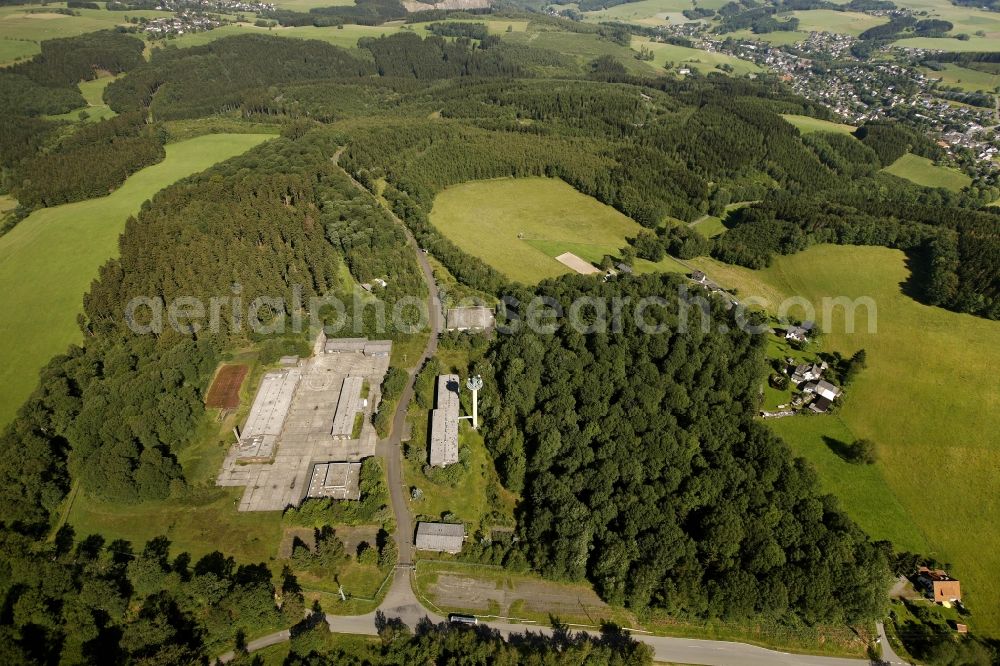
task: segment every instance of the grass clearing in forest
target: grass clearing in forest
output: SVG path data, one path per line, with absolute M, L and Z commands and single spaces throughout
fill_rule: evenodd
M 79 82 L 78 86 L 85 100 L 87 105 L 62 114 L 46 116 L 50 120 L 79 121 L 81 112 L 86 112 L 85 121 L 94 122 L 111 118 L 117 115 L 103 100 L 103 94 L 108 84 L 118 78 L 113 76 L 103 76 L 92 80 Z
M 4 36 L 0 38 L 0 67 L 8 65 L 32 57 L 40 52 L 40 46 L 37 42 L 24 39 L 11 39 Z
M 6 424 L 37 384 L 39 369 L 55 355 L 64 352 L 68 346 L 81 340 L 81 333 L 76 323 L 77 314 L 82 311 L 82 298 L 103 263 L 117 254 L 118 238 L 129 216 L 137 213 L 142 203 L 163 188 L 184 177 L 203 170 L 218 162 L 240 154 L 273 136 L 263 134 L 220 134 L 204 136 L 166 146 L 166 158 L 158 164 L 140 170 L 109 196 L 35 211 L 0 239 L 0 283 L 5 287 L 0 296 L 0 308 L 5 314 L 0 324 L 0 424 Z
M 963 596 L 973 615 L 968 619 L 972 631 L 993 637 L 1000 635 L 1000 583 L 995 574 L 1000 565 L 1000 495 L 996 491 L 1000 454 L 995 433 L 1000 432 L 1000 386 L 995 369 L 1000 366 L 1000 323 L 921 304 L 901 292 L 901 286 L 911 278 L 903 252 L 879 247 L 819 245 L 791 256 L 777 257 L 769 268 L 757 272 L 704 259 L 691 261 L 724 287 L 736 287 L 741 298 L 755 294 L 767 298 L 772 308 L 783 299 L 796 294 L 818 304 L 823 297 L 872 298 L 877 306 L 877 331 L 869 334 L 865 309 L 858 310 L 854 333 L 845 333 L 843 309 L 836 310 L 831 330 L 822 339 L 822 349 L 848 355 L 864 347 L 868 365 L 847 388 L 843 402 L 834 417 L 802 417 L 808 424 L 790 418 L 773 425 L 793 449 L 816 463 L 823 486 L 838 493 L 844 506 L 874 538 L 899 538 L 901 547 L 918 544 L 921 536 L 928 545 L 924 552 L 952 565 L 952 571 L 962 582 Z M 833 439 L 866 438 L 875 441 L 880 459 L 875 468 L 914 528 L 902 523 L 899 511 L 891 505 L 883 506 L 869 469 L 842 466 L 822 450 L 824 435 Z M 789 315 L 802 317 L 794 307 Z
M 884 168 L 883 171 L 890 174 L 910 181 L 918 185 L 929 187 L 941 187 L 957 193 L 972 182 L 970 177 L 954 168 L 935 165 L 930 159 L 908 153 L 902 156 L 889 166 Z
M 560 179 L 532 178 L 474 181 L 447 188 L 436 196 L 430 218 L 435 227 L 466 252 L 484 261 L 514 280 L 529 284 L 571 272 L 568 268 L 553 258 L 568 250 L 589 261 L 600 261 L 604 254 L 613 253 L 625 245 L 625 237 L 637 235 L 643 227 L 615 209 L 577 191 Z
M 794 126 L 803 134 L 807 134 L 817 132 L 830 132 L 848 134 L 852 134 L 856 129 L 855 127 L 847 124 L 824 120 L 808 116 L 789 114 L 781 114 L 782 118 Z
M 279 37 L 320 40 L 336 46 L 348 49 L 356 48 L 358 40 L 363 37 L 373 37 L 388 36 L 400 31 L 401 27 L 388 25 L 376 26 L 367 26 L 347 24 L 340 27 L 331 26 L 327 27 L 306 26 L 263 28 L 245 23 L 226 25 L 210 31 L 187 34 L 163 43 L 181 48 L 204 45 L 227 36 L 249 34 L 263 34 Z
M 656 75 L 659 71 L 652 63 L 637 60 L 633 51 L 629 48 L 599 37 L 595 34 L 576 33 L 555 31 L 542 31 L 534 32 L 530 31 L 522 33 L 515 32 L 503 35 L 503 39 L 514 43 L 527 45 L 534 48 L 547 49 L 575 58 L 582 72 L 586 70 L 592 61 L 602 56 L 611 56 L 620 62 L 632 74 L 648 76 Z

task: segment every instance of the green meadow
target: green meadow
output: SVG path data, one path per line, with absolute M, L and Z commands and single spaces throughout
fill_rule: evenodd
M 636 235 L 643 227 L 612 208 L 579 192 L 561 180 L 544 178 L 525 178 L 475 181 L 447 188 L 436 197 L 430 218 L 436 228 L 466 252 L 481 259 L 514 280 L 529 284 L 571 272 L 568 268 L 553 258 L 568 251 L 590 261 L 599 261 L 606 254 L 615 255 L 625 244 L 625 237 Z
M 935 165 L 930 159 L 906 153 L 882 171 L 927 187 L 940 187 L 956 192 L 967 186 L 972 182 L 970 177 L 954 168 Z
M 920 304 L 902 293 L 900 286 L 911 277 L 903 252 L 886 248 L 821 245 L 791 256 L 777 257 L 768 269 L 753 271 L 704 258 L 691 261 L 723 286 L 737 287 L 740 297 L 762 296 L 772 312 L 784 298 L 798 294 L 820 308 L 823 297 L 871 298 L 877 309 L 874 317 L 864 307 L 857 310 L 853 332 L 849 332 L 844 308 L 836 308 L 821 342 L 823 349 L 849 354 L 864 347 L 869 365 L 846 390 L 842 405 L 832 417 L 801 416 L 769 423 L 794 449 L 815 463 L 823 486 L 839 495 L 844 506 L 874 538 L 895 538 L 901 547 L 923 547 L 921 551 L 949 564 L 963 584 L 963 596 L 973 613 L 969 620 L 974 631 L 995 636 L 1000 634 L 1000 581 L 995 574 L 1000 565 L 1000 493 L 996 492 L 1000 455 L 996 434 L 1000 429 L 1000 386 L 995 369 L 1000 366 L 1000 323 Z M 845 464 L 833 457 L 824 437 L 843 443 L 866 437 L 876 443 L 880 460 L 872 469 Z M 789 314 L 795 318 L 809 314 L 793 308 Z
M 748 29 L 728 33 L 724 36 L 744 40 L 751 40 L 765 42 L 775 46 L 791 45 L 804 40 L 809 36 L 809 32 L 795 31 L 776 31 L 768 33 L 756 34 Z
M 877 17 L 857 12 L 849 12 L 821 9 L 816 10 L 794 11 L 790 15 L 799 19 L 799 32 L 826 32 L 851 35 L 856 36 L 868 29 L 889 22 L 886 17 Z
M 186 34 L 163 43 L 167 46 L 174 46 L 181 48 L 203 45 L 227 36 L 245 34 L 265 34 L 282 37 L 319 40 L 344 48 L 355 48 L 359 39 L 363 37 L 376 37 L 393 34 L 400 31 L 400 27 L 386 25 L 378 26 L 345 25 L 341 28 L 333 27 L 317 27 L 313 26 L 262 28 L 244 23 L 226 25 L 210 31 Z
M 788 114 L 781 114 L 784 119 L 795 127 L 803 134 L 818 132 L 831 132 L 851 134 L 857 129 L 853 126 L 815 118 L 807 116 Z
M 36 385 L 38 370 L 51 358 L 82 338 L 75 320 L 82 307 L 82 298 L 103 263 L 116 254 L 118 238 L 128 217 L 138 212 L 141 204 L 161 189 L 186 176 L 204 170 L 213 164 L 244 152 L 272 136 L 259 134 L 219 134 L 199 137 L 167 146 L 164 161 L 135 173 L 118 189 L 108 196 L 36 211 L 0 239 L 0 284 L 5 285 L 0 297 L 0 308 L 4 313 L 0 326 L 0 422 L 7 423 Z
M 79 119 L 81 112 L 86 112 L 87 116 L 86 120 L 92 122 L 111 118 L 117 115 L 103 100 L 103 93 L 108 84 L 116 78 L 111 76 L 105 76 L 93 80 L 80 82 L 78 86 L 87 103 L 84 107 L 59 115 L 46 116 L 50 119 L 75 121 Z
M 48 39 L 73 36 L 89 32 L 113 28 L 118 25 L 125 23 L 125 16 L 152 18 L 172 16 L 172 12 L 149 10 L 132 10 L 125 12 L 109 11 L 102 9 L 76 9 L 80 16 L 65 15 L 49 11 L 39 5 L 17 5 L 0 7 L 0 34 L 4 37 L 3 41 L 22 39 L 38 42 Z M 52 3 L 46 6 L 65 8 L 65 3 Z
M 717 66 L 725 63 L 733 68 L 733 74 L 738 75 L 753 73 L 758 73 L 765 71 L 754 63 L 721 53 L 707 51 L 670 44 L 654 42 L 644 38 L 633 37 L 632 48 L 638 50 L 644 46 L 653 51 L 655 64 L 664 67 L 671 62 L 675 69 L 686 68 L 695 69 L 702 73 L 706 74 L 712 71 L 718 71 Z
M 0 39 L 0 66 L 5 66 L 22 59 L 29 58 L 40 52 L 40 45 L 36 42 L 23 39 L 19 40 L 4 37 Z
M 599 11 L 590 12 L 586 14 L 588 20 L 601 21 L 617 21 L 630 22 L 651 25 L 661 25 L 666 22 L 666 15 L 676 16 L 679 22 L 688 21 L 680 14 L 683 10 L 691 8 L 692 4 L 689 0 L 641 0 L 637 2 L 622 4 Z M 697 5 L 711 9 L 718 9 L 726 4 L 726 0 L 703 0 Z
M 943 70 L 934 70 L 927 68 L 922 68 L 923 73 L 930 78 L 937 79 L 944 85 L 955 86 L 970 92 L 982 91 L 991 92 L 1000 87 L 1000 75 L 962 67 L 953 63 L 942 64 Z

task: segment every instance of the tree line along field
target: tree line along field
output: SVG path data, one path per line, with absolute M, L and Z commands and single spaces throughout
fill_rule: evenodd
M 864 347 L 869 365 L 848 388 L 842 406 L 835 415 L 794 417 L 770 423 L 773 429 L 816 465 L 825 487 L 839 496 L 854 518 L 876 538 L 892 538 L 915 549 L 927 544 L 929 554 L 952 565 L 955 574 L 963 583 L 963 596 L 973 612 L 969 623 L 978 631 L 991 635 L 1000 631 L 1000 586 L 994 573 L 1000 565 L 1000 536 L 994 526 L 1000 522 L 1000 496 L 995 492 L 1000 456 L 994 434 L 1000 431 L 1000 388 L 994 372 L 1000 363 L 1000 330 L 996 323 L 919 304 L 900 291 L 910 274 L 902 252 L 876 247 L 817 246 L 794 255 L 776 258 L 770 268 L 755 272 L 706 259 L 692 260 L 723 286 L 738 288 L 740 295 L 761 295 L 773 306 L 794 294 L 818 304 L 823 296 L 871 297 L 877 305 L 877 333 L 868 333 L 865 311 L 859 311 L 853 334 L 845 332 L 843 316 L 834 316 L 832 331 L 823 336 L 823 349 L 849 354 Z M 867 438 L 876 442 L 881 461 L 871 470 L 861 470 L 830 453 L 823 437 L 840 441 Z
M 6 287 L 0 295 L 0 307 L 5 313 L 0 326 L 0 423 L 6 424 L 37 383 L 37 371 L 54 355 L 80 340 L 81 334 L 76 322 L 83 295 L 102 264 L 116 253 L 118 237 L 128 216 L 137 212 L 141 204 L 167 185 L 253 147 L 272 136 L 257 134 L 216 134 L 167 145 L 165 160 L 133 175 L 118 189 L 108 196 L 39 210 L 33 213 L 0 239 L 0 280 Z
M 922 68 L 923 73 L 930 78 L 940 80 L 943 84 L 957 87 L 969 92 L 976 92 L 981 91 L 988 92 L 996 90 L 1000 85 L 1000 75 L 968 68 L 952 63 L 941 63 L 938 69 Z

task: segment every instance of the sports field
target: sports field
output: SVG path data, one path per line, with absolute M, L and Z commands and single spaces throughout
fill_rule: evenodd
M 632 37 L 632 48 L 637 51 L 644 46 L 652 50 L 654 54 L 654 63 L 662 67 L 669 63 L 673 64 L 674 69 L 686 68 L 695 69 L 704 74 L 714 71 L 718 72 L 717 65 L 727 64 L 733 67 L 733 74 L 738 76 L 750 73 L 759 73 L 765 71 L 754 63 L 721 53 L 707 51 L 670 44 L 654 42 L 644 38 Z
M 927 187 L 940 187 L 957 192 L 971 183 L 971 178 L 957 169 L 935 165 L 930 159 L 907 153 L 882 171 Z
M 937 79 L 947 86 L 955 86 L 970 92 L 984 91 L 991 92 L 1000 87 L 1000 75 L 959 66 L 952 63 L 943 64 L 943 69 L 935 70 L 928 68 L 922 68 L 923 73 L 930 78 Z
M 788 114 L 781 114 L 784 119 L 798 129 L 802 134 L 806 134 L 816 132 L 835 132 L 839 133 L 850 134 L 854 132 L 856 128 L 850 125 L 815 118 L 807 116 Z
M 569 268 L 553 259 L 564 252 L 571 252 L 589 261 L 598 261 L 606 254 L 614 255 L 626 244 L 625 236 L 634 236 L 642 229 L 640 225 L 612 208 L 580 193 L 561 180 L 544 178 L 524 178 L 475 181 L 448 188 L 436 197 L 430 218 L 435 227 L 466 252 L 481 259 L 514 280 L 529 284 L 571 272 Z
M 738 288 L 741 298 L 759 294 L 767 299 L 772 310 L 783 298 L 798 294 L 817 304 L 824 297 L 872 298 L 877 306 L 877 331 L 869 334 L 865 309 L 859 309 L 854 333 L 846 333 L 843 309 L 838 309 L 823 340 L 824 349 L 849 354 L 863 347 L 867 352 L 868 366 L 849 387 L 837 416 L 789 418 L 773 426 L 797 450 L 817 465 L 823 485 L 837 492 L 852 515 L 876 538 L 895 537 L 903 545 L 927 541 L 926 553 L 952 565 L 955 574 L 963 581 L 963 594 L 973 614 L 969 620 L 974 632 L 1000 636 L 1000 582 L 995 573 L 1000 566 L 1000 494 L 997 490 L 1000 455 L 996 433 L 1000 431 L 1000 386 L 995 369 L 1000 366 L 1000 323 L 922 305 L 902 293 L 900 286 L 910 277 L 903 252 L 886 248 L 822 245 L 791 256 L 776 258 L 771 267 L 758 272 L 703 259 L 692 261 L 723 286 Z M 876 442 L 881 460 L 875 467 L 903 511 L 887 500 L 876 474 L 855 466 L 846 467 L 823 451 L 823 436 L 839 441 L 866 437 Z
M 82 307 L 82 297 L 103 263 L 117 253 L 117 241 L 127 218 L 138 211 L 142 203 L 161 189 L 183 177 L 203 170 L 215 163 L 242 153 L 272 136 L 259 134 L 221 134 L 203 136 L 167 146 L 164 161 L 133 174 L 120 188 L 108 196 L 36 211 L 0 239 L 0 307 L 4 314 L 0 321 L 0 424 L 6 424 L 37 384 L 37 372 L 54 355 L 62 352 L 82 337 L 75 320 Z
M 247 365 L 237 364 L 227 364 L 219 367 L 206 396 L 205 405 L 209 408 L 236 409 L 240 403 L 240 390 L 249 369 Z

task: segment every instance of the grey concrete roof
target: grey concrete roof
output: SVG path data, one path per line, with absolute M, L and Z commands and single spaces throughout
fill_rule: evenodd
M 458 462 L 458 432 L 459 398 L 458 394 L 459 376 L 450 374 L 438 376 L 437 381 L 437 408 L 433 410 L 431 416 L 430 465 L 443 467 Z
M 464 525 L 459 524 L 420 522 L 417 527 L 416 540 L 416 549 L 455 553 L 460 552 L 464 541 L 465 531 Z

